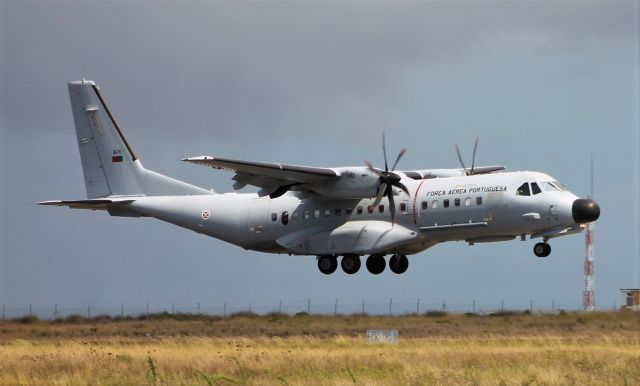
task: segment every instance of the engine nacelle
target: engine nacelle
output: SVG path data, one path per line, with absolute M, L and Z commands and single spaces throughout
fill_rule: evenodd
M 341 199 L 356 199 L 376 196 L 379 186 L 379 177 L 366 167 L 353 167 L 349 168 L 338 168 L 332 169 L 340 174 L 340 177 L 315 183 L 304 184 L 305 189 L 327 197 Z

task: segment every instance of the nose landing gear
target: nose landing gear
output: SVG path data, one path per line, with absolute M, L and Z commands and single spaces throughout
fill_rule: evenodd
M 546 242 L 542 242 L 544 243 L 536 243 L 533 249 L 534 254 L 538 257 L 548 257 L 551 252 L 551 246 Z

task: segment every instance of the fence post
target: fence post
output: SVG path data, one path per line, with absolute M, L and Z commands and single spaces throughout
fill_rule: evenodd
M 530 300 L 530 305 L 529 309 L 530 313 L 533 313 L 533 302 L 534 301 Z
M 174 314 L 175 314 L 175 303 L 172 303 L 172 309 L 171 313 Z
M 250 314 L 252 311 L 251 304 L 249 304 L 248 311 Z
M 441 311 L 444 312 L 446 312 L 446 300 L 443 300 Z
M 552 299 L 552 311 L 556 312 L 555 311 L 555 299 Z
M 474 313 L 475 315 L 476 311 L 476 301 L 477 300 L 473 299 L 472 306 L 472 313 Z
M 334 305 L 334 316 L 337 316 L 338 301 L 336 298 Z
M 227 304 L 225 301 L 223 311 L 223 316 L 226 317 L 227 309 Z
M 365 301 L 363 297 L 362 302 L 362 315 L 366 314 L 365 313 Z
M 198 302 L 197 305 L 197 314 L 200 314 L 200 302 Z
M 29 304 L 29 315 L 32 315 L 32 304 Z
M 124 318 L 124 303 L 121 303 L 121 318 Z
M 91 319 L 91 303 L 89 303 L 88 306 L 87 311 L 88 319 Z
M 148 317 L 149 313 L 149 304 L 147 301 L 146 306 L 146 314 Z
M 500 311 L 501 313 L 504 312 L 504 300 L 501 300 L 501 306 Z
M 5 304 L 3 304 L 2 307 L 2 319 L 4 322 L 5 318 Z
M 282 313 L 282 302 L 280 299 L 278 309 L 278 313 Z
M 390 298 L 389 301 L 389 316 L 393 315 L 392 314 L 392 298 Z
M 310 314 L 310 299 L 308 299 L 307 304 L 307 314 Z
M 419 316 L 420 312 L 420 298 L 417 299 L 416 314 L 418 314 Z

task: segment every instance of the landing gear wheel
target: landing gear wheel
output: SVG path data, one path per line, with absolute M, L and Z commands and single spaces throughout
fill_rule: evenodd
M 383 272 L 386 266 L 386 262 L 383 255 L 370 255 L 366 261 L 366 266 L 368 271 L 373 274 L 377 275 Z
M 392 272 L 396 273 L 397 274 L 401 274 L 405 272 L 408 268 L 409 263 L 407 258 L 406 255 L 394 254 L 389 261 L 389 266 Z
M 342 258 L 341 262 L 341 266 L 344 272 L 348 274 L 355 274 L 360 269 L 361 265 L 360 257 L 356 255 L 346 255 Z
M 336 271 L 338 265 L 336 257 L 332 256 L 328 256 L 324 255 L 326 256 L 318 256 L 318 260 L 317 262 L 319 270 L 324 274 L 328 275 L 331 274 Z
M 537 257 L 548 257 L 551 252 L 551 246 L 547 243 L 536 243 L 533 249 L 534 253 Z

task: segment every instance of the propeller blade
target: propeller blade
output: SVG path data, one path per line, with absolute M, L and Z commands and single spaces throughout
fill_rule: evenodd
M 397 165 L 399 161 L 403 156 L 406 152 L 406 148 L 403 148 L 398 155 L 396 160 L 392 167 L 391 171 L 395 170 L 395 168 Z
M 475 162 L 476 151 L 478 146 L 479 139 L 477 136 L 476 138 L 473 151 L 472 164 L 470 174 L 473 175 Z
M 371 171 L 375 174 L 379 176 L 381 176 L 382 173 L 373 167 L 371 163 L 367 160 L 364 160 L 365 164 L 368 168 Z
M 379 204 L 386 193 L 388 189 L 389 185 L 385 184 L 387 183 L 382 183 L 380 186 L 378 193 L 378 194 L 376 197 L 376 198 L 371 206 L 376 206 Z
M 385 137 L 385 133 L 383 130 L 382 134 L 382 138 L 383 152 L 385 164 L 385 172 L 390 170 L 388 168 L 388 167 L 386 151 L 386 144 Z
M 456 142 L 455 147 L 457 155 L 458 158 L 460 163 L 465 171 L 465 174 L 469 174 L 467 170 L 466 166 L 465 166 L 461 156 L 459 145 Z
M 389 189 L 387 193 L 387 195 L 389 202 L 389 206 L 391 213 L 392 226 L 394 223 L 395 225 L 395 210 L 396 212 L 395 204 L 393 196 L 393 192 L 392 189 Z
M 392 185 L 394 186 L 401 189 L 402 190 L 409 196 L 410 196 L 409 192 L 405 185 L 399 182 L 397 182 Z

